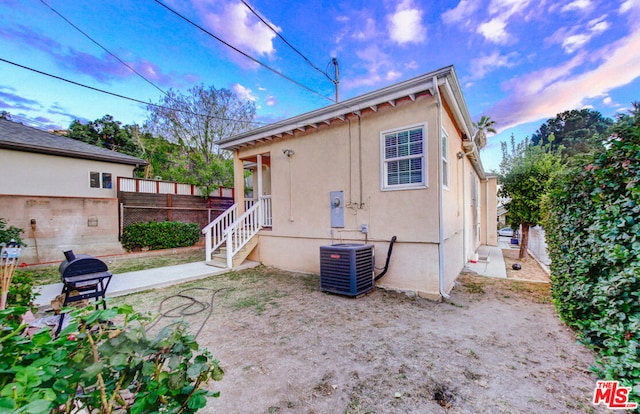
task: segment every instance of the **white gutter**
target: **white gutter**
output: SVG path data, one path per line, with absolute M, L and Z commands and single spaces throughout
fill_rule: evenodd
M 446 299 L 450 298 L 445 289 L 444 261 L 445 257 L 444 250 L 444 214 L 443 199 L 444 193 L 442 153 L 442 145 L 441 141 L 442 133 L 442 102 L 439 89 L 437 76 L 433 76 L 432 81 L 435 98 L 436 96 L 437 110 L 437 134 L 438 140 L 437 144 L 438 152 L 438 169 L 439 173 L 438 184 L 438 209 L 439 231 L 439 241 L 438 245 L 439 263 L 439 292 L 442 297 Z

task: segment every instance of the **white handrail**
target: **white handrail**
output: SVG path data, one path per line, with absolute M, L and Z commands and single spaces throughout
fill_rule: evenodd
M 257 234 L 262 227 L 261 219 L 262 211 L 262 203 L 255 203 L 227 228 L 224 232 L 226 243 L 226 250 L 227 268 L 233 268 L 233 257 L 251 238 Z
M 267 227 L 272 227 L 272 210 L 271 195 L 267 195 L 259 197 L 259 203 L 262 204 L 261 225 Z
M 202 230 L 206 238 L 206 260 L 209 261 L 213 260 L 213 254 L 222 244 L 226 242 L 226 260 L 228 268 L 232 268 L 233 262 L 233 258 L 240 249 L 265 226 L 270 227 L 272 222 L 271 215 L 271 196 L 263 196 L 258 200 L 254 201 L 250 207 L 238 218 L 238 204 L 236 203 L 204 228 Z
M 213 252 L 224 243 L 226 230 L 235 222 L 238 212 L 238 205 L 236 203 L 202 229 L 202 233 L 205 234 L 206 252 L 206 260 L 208 261 L 212 260 Z

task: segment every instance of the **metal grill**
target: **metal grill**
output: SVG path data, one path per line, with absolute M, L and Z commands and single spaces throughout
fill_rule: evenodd
M 64 252 L 65 260 L 59 265 L 59 271 L 63 285 L 62 294 L 64 297 L 63 307 L 78 301 L 92 299 L 99 300 L 105 298 L 107 289 L 112 276 L 104 262 L 90 255 L 75 255 L 72 250 Z M 61 313 L 57 334 L 63 325 L 64 313 Z M 103 303 L 103 309 L 107 305 Z

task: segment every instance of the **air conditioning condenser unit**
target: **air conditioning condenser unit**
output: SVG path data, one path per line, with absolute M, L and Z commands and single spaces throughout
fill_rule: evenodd
M 351 243 L 349 244 L 338 244 L 320 247 L 320 284 L 321 290 L 332 293 L 349 296 L 357 296 L 366 293 L 374 287 L 374 246 L 370 244 L 359 244 Z

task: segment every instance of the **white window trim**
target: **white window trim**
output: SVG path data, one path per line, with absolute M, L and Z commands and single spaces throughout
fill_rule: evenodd
M 441 140 L 440 144 L 443 152 L 442 156 L 441 163 L 443 163 L 443 189 L 448 190 L 450 189 L 451 176 L 450 173 L 451 172 L 450 165 L 450 158 L 449 137 L 444 128 L 443 128 L 441 132 Z M 443 143 L 446 139 L 446 146 L 443 147 Z M 444 152 L 444 147 L 446 147 L 446 155 Z M 448 178 L 445 183 L 444 177 Z
M 105 189 L 109 190 L 113 188 L 113 186 L 114 178 L 113 173 L 109 172 L 89 171 L 89 188 L 94 189 Z M 111 187 L 107 187 L 103 186 L 104 180 L 104 175 L 106 174 L 110 175 L 111 179 L 110 181 L 111 183 Z M 91 186 L 91 175 L 93 174 L 97 174 L 98 176 L 98 183 L 97 181 L 98 186 Z
M 428 142 L 428 131 L 426 122 L 419 123 L 391 129 L 380 132 L 380 181 L 381 191 L 394 191 L 420 189 L 428 188 L 428 168 L 427 164 Z M 423 152 L 421 157 L 422 159 L 422 182 L 418 183 L 387 185 L 387 164 L 385 154 L 385 134 L 417 128 L 419 127 L 423 129 Z

